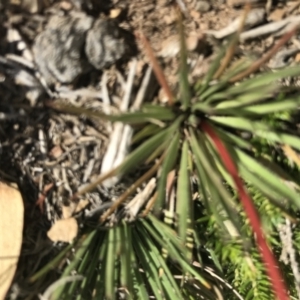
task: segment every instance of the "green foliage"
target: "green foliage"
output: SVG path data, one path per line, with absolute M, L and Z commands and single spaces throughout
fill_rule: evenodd
M 275 280 L 265 267 L 269 264 L 262 250 L 266 244 L 258 237 L 262 230 L 277 259 L 282 249 L 277 230 L 288 214 L 296 220 L 300 206 L 298 170 L 291 172 L 291 168 L 285 163 L 287 159 L 282 152 L 274 160 L 273 151 L 284 144 L 300 151 L 300 138 L 286 126 L 289 112 L 299 107 L 300 95 L 280 90 L 277 80 L 290 76 L 300 76 L 300 68 L 287 68 L 276 73 L 263 73 L 247 79 L 240 78 L 238 83 L 234 84 L 234 79 L 249 70 L 250 61 L 240 61 L 221 75 L 218 69 L 228 48 L 222 49 L 204 78 L 191 88 L 188 84 L 185 46 L 182 47 L 180 81 L 181 92 L 176 102 L 165 106 L 147 103 L 140 111 L 112 116 L 98 115 L 111 120 L 140 125 L 133 139 L 135 147 L 126 159 L 115 171 L 126 174 L 142 167 L 151 169 L 139 179 L 134 187 L 138 187 L 154 175 L 158 180 L 153 211 L 146 216 L 138 216 L 132 225 L 125 222 L 108 229 L 103 218 L 97 229 L 90 230 L 74 244 L 74 256 L 64 268 L 62 277 L 77 274 L 85 276 L 81 282 L 77 280 L 60 287 L 50 299 L 119 299 L 121 294 L 127 299 L 148 299 L 151 294 L 157 299 L 220 299 L 222 293 L 225 299 L 268 299 L 276 291 Z M 297 296 L 292 272 L 288 266 L 282 266 L 291 295 Z M 173 184 L 177 191 L 171 201 L 167 192 L 168 177 L 173 171 L 175 175 Z M 96 112 L 71 108 L 70 112 L 77 112 L 93 117 L 98 116 Z M 295 248 L 300 250 L 300 232 L 297 227 L 295 234 Z M 243 182 L 251 196 L 252 200 L 244 193 Z M 258 210 L 262 222 L 255 215 L 255 206 Z M 251 135 L 251 139 L 244 139 L 245 134 Z M 172 200 L 176 205 L 169 205 Z

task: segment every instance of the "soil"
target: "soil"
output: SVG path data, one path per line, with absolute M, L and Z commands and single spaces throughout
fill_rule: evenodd
M 49 273 L 43 285 L 29 284 L 27 279 L 58 253 L 63 244 L 50 241 L 47 237 L 47 232 L 55 221 L 71 216 L 79 203 L 88 210 L 92 210 L 112 200 L 127 185 L 124 181 L 110 188 L 99 187 L 76 200 L 75 204 L 70 199 L 74 194 L 99 176 L 103 159 L 111 136 L 111 124 L 99 119 L 87 119 L 83 117 L 59 112 L 50 108 L 48 104 L 60 101 L 78 107 L 86 107 L 101 111 L 106 111 L 105 97 L 110 99 L 110 112 L 119 111 L 126 91 L 130 70 L 136 65 L 130 100 L 133 102 L 139 90 L 149 64 L 141 34 L 146 36 L 163 69 L 168 82 L 176 96 L 178 88 L 179 47 L 178 36 L 178 9 L 183 13 L 190 69 L 189 80 L 194 83 L 204 75 L 215 54 L 231 35 L 217 37 L 219 32 L 243 14 L 245 1 L 229 0 L 202 1 L 196 0 L 123 0 L 103 1 L 91 0 L 87 1 L 19 0 L 0 1 L 0 84 L 0 179 L 4 181 L 17 182 L 24 199 L 25 213 L 24 238 L 22 252 L 16 275 L 7 299 L 38 299 L 37 295 L 60 275 L 55 270 Z M 112 20 L 121 30 L 127 52 L 104 68 L 89 68 L 69 83 L 56 81 L 48 84 L 32 50 L 38 35 L 45 31 L 48 21 L 53 15 L 66 16 L 80 10 L 96 20 L 100 18 Z M 262 17 L 250 24 L 245 23 L 245 31 L 299 15 L 300 1 L 258 1 L 253 1 L 252 7 L 263 12 Z M 277 35 L 280 30 L 241 41 L 237 51 L 237 56 L 249 56 L 260 57 L 275 44 L 281 34 Z M 271 69 L 298 63 L 300 47 L 299 36 L 295 35 L 275 58 L 266 66 Z M 152 101 L 164 103 L 167 97 L 153 79 L 146 96 Z M 104 51 L 110 51 L 104 42 Z M 83 55 L 79 60 L 88 54 L 78 51 Z M 74 34 L 70 28 L 69 34 Z

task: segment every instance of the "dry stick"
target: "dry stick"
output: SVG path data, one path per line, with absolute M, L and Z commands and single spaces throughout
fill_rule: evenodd
M 167 176 L 166 191 L 166 196 L 167 200 L 169 203 L 170 204 L 172 190 L 174 187 L 175 183 L 175 179 L 176 173 L 175 169 L 174 169 L 170 171 Z M 169 210 L 174 210 L 174 207 L 173 207 Z
M 244 10 L 240 24 L 236 35 L 233 39 L 232 43 L 229 46 L 225 56 L 221 63 L 221 64 L 214 76 L 214 79 L 218 79 L 222 75 L 229 64 L 235 52 L 236 46 L 238 42 L 240 34 L 242 31 L 244 27 L 247 16 L 251 8 L 250 4 L 248 3 L 247 3 Z
M 115 168 L 114 168 L 108 172 L 104 174 L 99 176 L 94 182 L 88 185 L 80 190 L 71 197 L 71 201 L 72 201 L 78 198 L 79 196 L 84 194 L 92 190 L 93 190 L 101 183 L 105 180 L 113 176 L 115 176 L 118 170 L 119 166 Z
M 170 89 L 166 79 L 160 66 L 153 52 L 149 42 L 145 36 L 142 32 L 138 33 L 140 34 L 136 33 L 136 36 L 140 38 L 142 41 L 145 47 L 145 51 L 152 65 L 153 69 L 154 72 L 159 83 L 164 90 L 168 98 L 168 104 L 173 106 L 174 102 L 174 97 Z
M 294 29 L 287 33 L 279 40 L 277 44 L 273 46 L 271 50 L 264 56 L 260 59 L 253 63 L 253 65 L 251 66 L 246 70 L 235 76 L 228 81 L 232 83 L 233 83 L 238 81 L 244 78 L 258 70 L 261 66 L 265 63 L 282 47 L 295 33 L 297 29 L 298 28 L 294 28 Z
M 112 168 L 121 164 L 128 152 L 128 145 L 131 139 L 133 131 L 131 127 L 121 122 L 116 122 L 113 126 L 113 130 L 110 136 L 110 141 L 108 145 L 107 149 L 104 155 L 101 168 L 101 173 L 104 173 L 108 171 Z M 134 59 L 131 64 L 128 77 L 126 83 L 125 88 L 125 92 L 119 109 L 122 112 L 127 112 L 131 96 L 133 84 L 136 72 L 137 61 L 138 60 Z M 111 178 L 102 184 L 106 187 L 110 187 L 118 182 L 121 177 L 119 173 L 117 176 Z
M 107 71 L 105 71 L 102 76 L 101 84 L 102 96 L 102 101 L 104 105 L 103 107 L 103 111 L 107 114 L 111 114 L 111 108 L 110 110 L 111 103 L 108 90 L 107 87 L 108 76 L 107 75 Z
M 125 87 L 125 91 L 124 95 L 122 99 L 122 104 L 121 102 L 120 108 L 121 112 L 127 112 L 128 110 L 129 105 L 133 87 L 135 77 L 136 73 L 137 65 L 137 59 L 133 59 L 131 62 L 130 69 L 129 67 L 129 72 L 126 83 Z
M 146 71 L 144 76 L 142 82 L 135 99 L 131 108 L 133 110 L 135 110 L 140 109 L 141 105 L 144 100 L 146 95 L 146 91 L 148 87 L 151 77 L 152 71 L 152 67 L 150 66 L 148 66 L 147 71 Z
M 187 8 L 184 2 L 185 1 L 180 0 L 176 0 L 177 4 L 179 8 L 185 16 L 186 17 L 188 17 L 189 16 Z
M 117 150 L 112 166 L 116 166 L 120 164 L 124 161 L 124 159 L 128 152 L 128 146 L 130 143 L 133 132 L 133 131 L 132 127 L 126 124 L 120 123 L 122 124 L 121 129 L 119 133 L 118 132 L 114 133 L 118 136 L 118 145 L 115 146 L 119 149 Z M 126 88 L 124 96 L 121 103 L 120 110 L 123 112 L 127 112 L 128 110 L 129 105 L 131 97 L 134 82 L 135 74 L 136 76 L 137 61 L 138 60 L 134 59 L 130 68 L 129 73 L 126 84 Z
M 286 242 L 284 246 L 286 247 L 286 250 L 289 256 L 289 260 L 292 271 L 293 272 L 295 285 L 299 300 L 300 298 L 300 278 L 299 265 L 296 258 L 296 253 L 295 248 L 293 245 L 293 235 L 292 231 L 291 222 L 286 217 L 286 224 L 285 228 L 286 238 Z
M 156 164 L 145 173 L 127 189 L 114 203 L 110 208 L 100 219 L 101 223 L 105 222 L 108 217 L 126 200 L 128 196 L 132 194 L 137 188 L 141 186 L 143 182 L 144 182 L 148 179 L 153 176 L 160 166 L 165 156 L 165 152 L 160 158 Z
M 90 118 L 101 118 L 105 120 L 109 120 L 109 116 L 104 113 L 100 111 L 94 111 L 87 109 L 82 108 L 80 107 L 76 107 L 71 105 L 60 103 L 54 103 L 50 101 L 46 101 L 44 104 L 48 107 L 49 107 L 56 110 L 63 111 L 70 114 L 83 115 Z
M 45 201 L 46 197 L 47 194 L 49 190 L 53 187 L 53 183 L 52 183 L 45 185 L 43 190 L 40 194 L 38 199 L 35 204 L 38 206 L 42 214 L 44 212 L 44 208 L 43 205 Z
M 69 282 L 73 282 L 77 280 L 83 280 L 84 278 L 84 276 L 80 275 L 71 275 L 69 276 L 63 277 L 59 279 L 50 285 L 46 290 L 43 295 L 40 295 L 40 300 L 49 300 L 53 294 L 60 286 L 65 285 Z
M 144 205 L 146 201 L 149 201 L 149 198 L 150 196 L 153 192 L 156 187 L 156 178 L 154 177 L 150 179 L 144 189 L 138 194 L 125 206 L 125 210 L 127 211 L 127 215 L 129 213 L 131 219 L 135 219 L 137 215 L 140 210 L 140 208 Z
M 158 194 L 158 192 L 155 192 L 155 193 L 152 198 L 151 198 L 147 204 L 147 205 L 141 216 L 144 217 L 148 214 L 154 205 L 156 201 Z
M 292 16 L 294 17 L 289 17 L 283 20 L 272 22 L 265 25 L 260 26 L 242 33 L 240 36 L 240 41 L 243 42 L 249 39 L 257 38 L 263 35 L 265 35 L 275 33 L 275 35 L 283 35 L 285 30 L 287 31 L 290 29 L 286 29 L 293 25 L 295 26 L 299 26 L 300 16 Z

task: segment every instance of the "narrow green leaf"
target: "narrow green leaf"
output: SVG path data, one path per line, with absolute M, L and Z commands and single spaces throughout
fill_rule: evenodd
M 278 132 L 271 126 L 262 122 L 258 121 L 252 121 L 248 119 L 244 118 L 234 117 L 219 117 L 213 116 L 215 117 L 211 117 L 212 120 L 220 124 L 234 128 L 248 131 L 252 132 L 257 136 L 264 138 L 269 141 L 276 142 L 289 145 L 299 150 L 300 150 L 300 139 L 296 136 L 288 134 Z
M 213 215 L 222 232 L 228 236 L 233 236 L 232 232 L 231 227 L 226 226 L 229 219 L 229 217 L 226 209 L 224 209 L 223 202 L 221 197 L 217 190 L 215 190 L 211 187 L 215 186 L 210 177 L 202 167 L 200 161 L 195 158 L 199 179 L 202 185 L 199 188 L 199 195 L 203 195 L 203 199 L 207 208 Z M 237 226 L 232 226 L 236 229 L 237 229 Z
M 147 159 L 145 162 L 146 165 L 151 164 L 154 160 L 162 155 L 165 150 L 169 145 L 171 140 L 167 139 L 157 147 Z
M 76 241 L 67 246 L 51 261 L 47 264 L 40 270 L 36 273 L 30 278 L 29 277 L 29 282 L 34 282 L 43 276 L 47 274 L 50 270 L 55 269 L 55 268 L 63 259 L 70 251 L 71 249 L 75 247 L 78 241 Z
M 97 276 L 95 285 L 94 294 L 93 300 L 102 299 L 104 299 L 105 289 L 105 282 L 106 267 L 105 269 L 106 256 L 108 245 L 108 234 L 106 234 L 102 243 L 99 253 L 99 257 L 98 259 L 99 263 L 97 269 Z
M 170 112 L 173 113 L 173 109 L 171 107 L 167 106 L 162 106 L 161 104 L 146 103 L 144 103 L 141 110 L 146 113 L 151 113 L 155 114 L 156 113 L 160 115 L 165 114 L 170 114 Z
M 255 121 L 240 117 L 220 116 L 213 116 L 212 115 L 211 120 L 216 122 L 217 123 L 230 127 L 244 130 L 252 132 L 256 132 L 258 130 L 265 130 L 265 131 L 273 129 L 273 128 L 268 125 L 264 123 Z
M 266 155 L 267 156 L 261 156 L 256 158 L 257 162 L 264 166 L 279 177 L 283 179 L 284 180 L 296 183 L 297 186 L 299 184 L 299 180 L 295 179 L 290 173 L 287 172 L 290 170 L 285 171 L 280 165 L 273 161 L 271 157 L 270 158 Z
M 234 86 L 233 86 L 227 90 L 227 95 L 235 95 L 241 93 L 245 93 L 255 89 L 260 89 L 263 93 L 263 87 L 265 87 L 271 84 L 273 84 L 277 80 L 291 76 L 291 77 L 300 75 L 300 71 L 298 66 L 294 67 L 288 67 L 279 71 L 272 73 L 271 72 L 258 75 L 250 79 L 248 79 Z
M 265 195 L 269 200 L 271 202 L 276 206 L 282 209 L 284 209 L 285 199 L 284 199 L 279 195 L 277 191 L 272 188 L 269 184 L 265 182 L 266 181 L 260 178 L 262 177 L 257 177 L 257 175 L 250 171 L 243 165 L 240 166 L 240 171 L 243 178 L 248 182 L 255 187 Z
M 232 100 L 228 100 L 228 98 L 224 98 L 220 103 L 220 99 L 218 102 L 215 107 L 214 112 L 219 113 L 223 111 L 228 112 L 230 113 L 230 109 L 235 108 L 243 108 L 255 103 L 264 101 L 265 99 L 271 96 L 272 88 L 270 87 L 266 87 L 262 96 L 261 91 L 255 91 L 243 94 L 239 96 Z
M 134 251 L 131 251 L 131 258 L 132 268 L 133 282 L 134 288 L 133 299 L 148 299 L 149 296 L 145 286 L 146 285 L 140 271 L 139 272 L 139 267 L 137 263 Z
M 148 139 L 142 144 L 128 155 L 124 162 L 122 164 L 119 169 L 121 173 L 125 173 L 135 168 L 144 162 L 156 149 L 168 139 L 170 132 L 169 127 L 168 129 L 164 129 L 159 132 L 152 137 Z
M 250 151 L 253 147 L 253 146 L 250 141 L 248 141 L 240 137 L 239 136 L 222 129 L 215 126 L 211 125 L 220 138 L 226 142 L 228 146 L 228 144 L 242 148 L 243 148 Z
M 173 169 L 177 159 L 179 153 L 180 132 L 176 131 L 173 137 L 169 137 L 169 139 L 171 138 L 172 139 L 170 144 L 167 150 L 167 153 L 163 162 L 157 188 L 158 194 L 157 199 L 155 203 L 155 211 L 159 211 L 163 208 L 163 204 L 165 200 L 166 194 L 166 187 L 167 177 L 170 171 Z
M 205 287 L 210 288 L 210 286 L 208 282 L 203 278 L 199 272 L 195 271 L 193 267 L 190 264 L 187 257 L 183 257 L 182 254 L 184 252 L 180 252 L 175 248 L 180 248 L 181 246 L 180 240 L 178 240 L 174 244 L 174 239 L 170 239 L 169 236 L 164 236 L 163 240 L 161 236 L 161 234 L 164 232 L 160 230 L 158 233 L 158 228 L 162 229 L 163 227 L 164 229 L 165 224 L 158 223 L 158 220 L 153 216 L 149 215 L 148 218 L 154 223 L 158 225 L 153 227 L 148 223 L 144 221 L 144 226 L 146 227 L 149 232 L 150 235 L 162 246 L 160 247 L 165 247 L 168 252 L 172 258 L 180 264 L 184 272 L 190 273 L 191 275 L 195 276 L 196 279 L 205 286 Z
M 86 257 L 85 258 L 82 262 L 78 270 L 78 273 L 83 275 L 85 276 L 82 282 L 80 287 L 81 291 L 80 290 L 79 294 L 76 299 L 80 300 L 83 298 L 90 298 L 97 278 L 96 267 L 98 263 L 99 256 L 99 252 L 102 246 L 103 240 L 103 234 L 99 235 L 99 232 L 97 235 L 97 239 L 95 239 L 95 246 L 89 248 L 89 253 L 86 253 Z
M 247 57 L 242 57 L 242 58 L 235 62 L 231 64 L 227 70 L 224 73 L 221 78 L 221 80 L 225 80 L 229 81 L 231 78 L 244 71 L 248 68 L 253 64 L 253 60 Z
M 273 102 L 262 104 L 257 105 L 249 106 L 245 108 L 244 109 L 245 112 L 253 113 L 261 115 L 285 111 L 289 111 L 298 108 L 300 104 L 300 97 L 293 97 L 295 98 L 281 100 L 277 102 Z
M 218 171 L 220 175 L 219 176 L 224 179 L 225 183 L 230 185 L 232 189 L 235 189 L 236 187 L 231 175 L 228 172 L 224 165 L 219 153 L 216 149 L 212 143 L 206 143 L 207 148 L 211 156 L 212 160 L 214 164 L 214 169 Z M 239 162 L 235 160 L 236 155 L 234 149 L 234 147 L 229 146 L 231 145 L 226 144 L 226 147 L 231 156 L 238 165 Z M 232 202 L 232 205 L 234 205 L 234 202 Z
M 179 117 L 167 128 L 162 130 L 158 133 L 152 137 L 147 139 L 143 144 L 129 154 L 125 160 L 118 169 L 120 173 L 125 173 L 141 165 L 152 153 L 162 144 L 170 140 L 174 133 L 179 127 L 184 117 Z
M 237 150 L 238 159 L 244 164 L 245 168 L 255 175 L 256 177 L 261 179 L 268 186 L 270 190 L 270 194 L 272 194 L 274 190 L 278 194 L 278 198 L 282 197 L 282 200 L 289 200 L 293 202 L 297 207 L 300 207 L 300 199 L 299 194 L 291 188 L 286 185 L 280 177 L 267 169 L 267 168 L 259 163 L 253 158 L 247 154 L 240 150 Z
M 177 187 L 177 196 L 176 211 L 179 219 L 178 224 L 179 235 L 181 239 L 185 242 L 187 233 L 188 225 L 193 219 L 192 212 L 192 201 L 190 181 L 190 175 L 188 165 L 188 155 L 189 157 L 188 148 L 188 142 L 184 141 L 182 148 L 181 155 L 180 167 L 178 176 Z
M 97 240 L 93 239 L 89 245 L 89 246 L 82 259 L 77 269 L 77 273 L 81 275 L 85 276 L 83 280 L 81 282 L 75 281 L 72 282 L 67 292 L 66 293 L 66 297 L 70 297 L 75 294 L 77 289 L 79 292 L 79 287 L 78 287 L 80 284 L 80 293 L 82 293 L 82 289 L 84 289 L 85 288 L 87 283 L 87 279 L 86 275 L 88 275 L 90 278 L 94 272 L 94 268 L 90 269 L 89 268 L 89 273 L 87 270 L 90 265 L 90 264 L 93 259 L 97 261 L 98 255 L 94 255 L 98 253 L 94 250 L 96 250 L 97 244 Z
M 197 140 L 201 141 L 201 146 L 197 141 L 195 134 L 192 130 L 190 130 L 191 138 L 191 146 L 194 153 L 195 159 L 199 159 L 209 178 L 212 184 L 208 185 L 207 188 L 210 192 L 213 198 L 221 200 L 220 201 L 219 205 L 223 205 L 222 206 L 228 215 L 230 220 L 234 223 L 235 228 L 238 230 L 239 226 L 238 215 L 237 211 L 235 209 L 235 204 L 228 192 L 225 188 L 223 181 L 218 171 L 217 167 L 208 150 L 205 143 L 207 140 L 204 135 L 199 132 L 197 132 L 199 139 Z
M 198 183 L 197 181 L 198 188 L 198 192 L 201 198 L 201 201 L 203 201 L 205 206 L 209 212 L 212 212 L 216 217 L 218 224 L 222 227 L 224 227 L 223 221 L 219 218 L 219 214 L 216 205 L 211 205 L 211 201 L 215 199 L 211 199 L 211 195 L 209 195 L 209 192 L 207 188 L 209 185 L 208 180 L 209 182 L 209 179 L 204 169 L 199 160 L 199 159 L 195 158 L 195 163 L 197 174 Z
M 121 241 L 122 247 L 120 259 L 121 267 L 120 277 L 121 287 L 124 288 L 132 295 L 133 291 L 133 286 L 131 274 L 131 263 L 132 245 L 133 241 L 132 240 L 131 228 L 126 224 L 123 224 L 121 228 Z
M 196 89 L 198 90 L 197 94 L 201 96 L 206 90 L 214 75 L 218 69 L 220 65 L 220 63 L 225 54 L 227 47 L 223 46 L 211 64 L 209 69 L 206 73 L 205 77 L 198 83 Z
M 162 121 L 170 121 L 174 119 L 175 115 L 171 109 L 166 107 L 159 106 L 157 105 L 143 106 L 141 110 L 137 112 L 130 112 L 122 113 L 118 115 L 108 115 L 102 112 L 80 107 L 77 107 L 60 103 L 56 104 L 50 105 L 55 108 L 72 114 L 83 115 L 89 118 L 99 118 L 103 120 L 106 120 L 114 122 L 122 122 L 130 124 L 136 124 L 143 123 L 150 119 L 154 119 Z
M 150 125 L 143 126 L 143 128 L 136 133 L 135 134 L 132 139 L 131 144 L 134 144 L 150 136 L 150 137 L 155 135 L 156 134 L 160 131 L 162 130 L 162 128 L 154 124 L 148 124 Z
M 228 87 L 228 88 L 216 93 L 212 94 L 209 99 L 209 103 L 220 103 L 220 105 L 222 105 L 228 101 L 230 105 L 234 104 L 236 100 L 242 98 L 248 94 L 253 95 L 257 94 L 258 96 L 256 97 L 259 97 L 259 92 L 257 91 L 260 91 L 260 99 L 265 99 L 275 93 L 277 89 L 277 85 L 274 83 L 267 85 L 262 88 L 258 89 L 254 88 L 249 89 L 247 92 L 242 90 L 241 93 L 231 93 L 231 87 Z
M 119 114 L 121 115 L 116 115 L 110 118 L 111 120 L 116 122 L 116 121 L 124 123 L 133 125 L 134 124 L 142 124 L 152 119 L 154 120 L 165 121 L 171 121 L 175 119 L 175 115 L 170 109 L 162 112 L 146 112 L 140 111 L 142 112 L 125 113 Z
M 221 264 L 217 255 L 213 249 L 209 248 L 207 248 L 207 250 L 210 254 L 211 255 L 211 259 L 212 259 L 215 265 L 219 270 L 219 271 L 223 273 L 223 270 Z
M 104 269 L 105 268 L 101 269 L 101 270 L 97 276 L 96 281 L 96 289 L 92 292 L 94 292 L 93 300 L 104 299 L 105 289 L 105 285 L 103 280 L 105 273 L 104 274 Z M 100 274 L 101 273 L 103 274 Z
M 70 275 L 72 270 L 76 270 L 88 248 L 91 244 L 96 234 L 96 231 L 94 231 L 85 236 L 82 238 L 82 242 L 77 246 L 79 246 L 76 250 L 74 258 L 72 259 L 70 263 L 65 269 L 61 277 L 64 277 Z M 66 285 L 58 288 L 53 294 L 51 298 L 51 300 L 57 299 L 58 300 L 63 298 L 61 295 L 68 289 L 68 285 Z
M 183 110 L 186 110 L 189 106 L 191 99 L 191 95 L 189 83 L 188 78 L 188 74 L 187 55 L 186 42 L 183 23 L 182 19 L 180 18 L 179 22 L 178 20 L 179 26 L 180 48 L 180 64 L 179 77 L 180 93 L 181 97 L 180 99 L 182 104 Z
M 157 247 L 153 242 L 153 241 L 150 237 L 148 232 L 142 227 L 140 227 L 139 230 L 141 232 L 140 237 L 142 241 L 143 239 L 143 243 L 145 246 L 146 244 L 149 249 L 149 255 L 152 259 L 152 261 L 154 264 L 157 270 L 160 270 L 160 276 L 162 284 L 166 292 L 166 296 L 171 299 L 179 299 L 181 295 L 180 291 L 169 268 L 160 252 L 158 251 Z
M 115 274 L 116 268 L 115 263 L 117 258 L 116 247 L 115 249 L 116 243 L 116 232 L 115 228 L 111 228 L 110 230 L 109 228 L 108 239 L 108 244 L 107 253 L 106 258 L 107 256 L 106 266 L 105 287 L 105 295 L 107 299 L 115 299 Z
M 182 241 L 177 234 L 176 231 L 171 228 L 163 222 L 162 222 L 156 218 L 156 217 L 149 213 L 148 217 L 150 225 L 149 226 L 153 226 L 157 229 L 159 233 L 156 237 L 158 240 L 160 236 L 161 237 L 165 239 L 171 240 L 173 245 L 178 249 L 179 253 L 183 253 L 185 248 L 182 242 Z M 148 222 L 147 224 L 146 220 L 141 220 L 142 223 L 143 221 L 143 225 L 148 228 Z
M 214 112 L 214 108 L 208 104 L 204 102 L 199 102 L 199 101 L 195 103 L 192 106 L 192 111 L 194 112 L 196 111 L 200 111 L 207 114 L 212 114 Z
M 163 299 L 163 287 L 162 287 L 160 279 L 158 275 L 158 270 L 150 259 L 149 256 L 148 249 L 144 248 L 144 247 L 141 242 L 140 243 L 136 243 L 134 244 L 134 248 L 137 254 L 138 259 L 141 263 L 144 270 L 144 271 L 147 270 L 147 277 L 148 283 L 149 283 L 156 298 L 157 299 Z M 135 232 L 133 232 L 133 236 L 135 241 L 140 241 L 140 235 L 139 235 Z
M 210 97 L 219 91 L 223 90 L 224 89 L 229 85 L 228 81 L 224 80 L 225 81 L 219 81 L 215 83 L 210 86 L 199 96 L 200 100 L 201 101 L 206 103 L 210 103 L 211 102 L 211 98 Z
M 258 131 L 257 130 L 256 135 L 261 137 L 271 142 L 290 145 L 298 150 L 300 150 L 300 138 L 297 136 L 291 135 L 289 134 L 279 133 L 275 131 Z

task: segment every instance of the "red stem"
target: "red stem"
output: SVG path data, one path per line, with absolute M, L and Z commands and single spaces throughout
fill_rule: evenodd
M 252 200 L 247 193 L 240 177 L 239 177 L 237 168 L 225 146 L 222 141 L 217 135 L 211 126 L 206 122 L 202 122 L 201 125 L 202 129 L 208 134 L 214 143 L 225 166 L 235 182 L 236 188 L 240 197 L 242 203 L 250 221 L 250 223 L 256 236 L 256 242 L 264 262 L 267 273 L 271 281 L 273 288 L 274 293 L 279 300 L 289 300 L 289 298 L 285 284 L 278 267 L 277 262 L 272 252 L 268 246 L 261 228 L 262 228 L 259 216 L 255 207 Z

